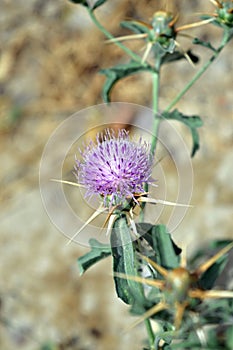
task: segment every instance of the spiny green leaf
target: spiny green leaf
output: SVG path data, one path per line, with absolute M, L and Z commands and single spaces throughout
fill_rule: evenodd
M 126 275 L 134 276 L 137 275 L 137 264 L 133 245 L 129 226 L 125 214 L 121 214 L 114 222 L 111 234 L 112 253 L 113 259 L 113 269 L 114 273 L 120 273 Z M 144 301 L 144 295 L 142 287 L 140 283 L 134 281 L 121 278 L 115 276 L 114 278 L 116 290 L 118 297 L 122 299 L 125 303 L 129 304 L 133 304 L 135 300 L 140 303 L 140 302 Z
M 99 242 L 95 239 L 90 239 L 89 242 L 91 249 L 90 251 L 79 258 L 77 260 L 80 273 L 81 276 L 86 270 L 97 262 L 111 255 L 111 250 L 110 246 L 107 246 Z
M 223 270 L 227 262 L 227 256 L 222 256 L 222 257 L 218 259 L 218 261 L 213 264 L 201 277 L 199 281 L 200 287 L 204 289 L 210 289 L 213 287 L 216 280 Z
M 122 27 L 130 30 L 136 33 L 140 33 L 141 34 L 146 33 L 150 34 L 148 33 L 152 30 L 147 27 L 147 26 L 142 23 L 135 21 L 122 21 L 120 24 Z
M 134 300 L 131 294 L 130 289 L 128 285 L 127 280 L 121 278 L 115 277 L 114 278 L 115 286 L 117 295 L 119 298 L 127 304 L 132 304 Z M 113 272 L 116 273 L 125 273 L 124 260 L 124 256 L 122 246 L 117 246 L 117 245 L 112 247 L 113 265 Z M 111 235 L 111 237 L 114 241 L 115 243 L 116 237 L 114 237 L 114 230 Z
M 185 124 L 190 130 L 192 136 L 193 144 L 191 155 L 193 157 L 200 146 L 199 145 L 199 136 L 197 130 L 197 128 L 202 126 L 204 124 L 199 116 L 186 116 L 176 109 L 170 112 L 163 112 L 161 116 L 169 120 L 176 120 L 181 122 Z
M 203 249 L 200 249 L 196 252 L 195 253 L 190 260 L 190 261 L 192 265 L 196 263 L 196 261 L 204 256 L 206 256 L 207 252 L 211 251 L 209 250 L 219 249 L 219 250 L 223 248 L 232 242 L 232 240 L 213 240 L 215 241 L 211 241 L 208 246 Z
M 149 65 L 144 63 L 137 62 L 132 60 L 128 63 L 124 64 L 120 64 L 108 69 L 104 69 L 100 71 L 100 73 L 106 75 L 107 78 L 105 83 L 103 87 L 103 98 L 105 102 L 110 102 L 110 94 L 113 87 L 119 80 L 128 76 L 136 73 L 140 71 L 153 71 L 152 67 Z
M 89 7 L 89 5 L 87 1 L 85 0 L 67 0 L 75 4 L 80 4 L 86 7 Z
M 169 269 L 173 269 L 179 267 L 179 256 L 182 250 L 175 244 L 171 238 L 171 236 L 168 232 L 165 225 L 152 225 L 144 223 L 138 223 L 137 226 L 138 233 L 143 235 L 142 236 L 148 243 L 152 248 L 155 254 L 153 259 L 159 264 L 164 267 Z
M 193 44 L 200 45 L 209 49 L 215 52 L 217 51 L 211 44 L 210 42 L 203 41 L 198 38 L 194 38 L 193 40 Z
M 181 252 L 180 248 L 177 247 L 174 243 L 171 238 L 171 235 L 169 234 L 165 225 L 154 225 L 152 231 L 152 237 L 154 242 L 156 241 L 157 248 L 157 252 L 159 253 L 161 264 L 164 267 L 171 269 L 177 268 L 179 265 L 179 255 Z
M 91 5 L 88 1 L 84 0 L 67 0 L 75 4 L 79 4 L 84 6 L 88 8 L 92 11 L 93 11 L 99 7 L 107 1 L 108 0 L 97 0 L 92 7 Z
M 225 267 L 228 260 L 228 255 L 224 255 L 218 259 L 201 277 L 200 282 L 200 286 L 204 289 L 210 289 L 214 286 L 216 279 L 220 276 L 222 272 Z M 212 251 L 214 251 L 212 255 L 232 242 L 231 240 L 216 240 L 211 242 L 207 248 L 197 251 L 195 255 L 192 257 L 191 262 L 193 265 L 197 261 L 204 257 L 206 257 Z

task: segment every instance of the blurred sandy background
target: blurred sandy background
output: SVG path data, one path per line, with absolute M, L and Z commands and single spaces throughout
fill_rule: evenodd
M 1 249 L 0 280 L 0 349 L 8 350 L 17 349 L 31 350 L 48 349 L 96 350 L 101 349 L 141 349 L 140 341 L 146 336 L 142 326 L 122 335 L 124 328 L 134 319 L 128 315 L 127 307 L 116 298 L 111 276 L 111 259 L 101 262 L 80 278 L 75 259 L 88 250 L 76 244 L 65 246 L 67 240 L 52 224 L 46 214 L 41 202 L 38 181 L 39 163 L 43 149 L 52 131 L 64 120 L 72 114 L 86 107 L 101 103 L 101 88 L 105 78 L 97 73 L 99 69 L 108 67 L 123 59 L 121 50 L 111 45 L 105 45 L 103 36 L 92 25 L 84 9 L 73 5 L 64 0 L 35 0 L 27 1 L 1 0 L 0 23 L 0 97 L 1 224 L 0 239 Z M 188 243 L 190 251 L 214 238 L 233 238 L 231 222 L 233 211 L 232 205 L 233 189 L 233 156 L 232 49 L 229 45 L 207 73 L 177 105 L 184 113 L 202 115 L 205 124 L 200 133 L 202 147 L 193 160 L 195 178 L 192 202 L 196 205 L 188 213 L 174 235 L 175 241 Z M 110 1 L 95 13 L 115 36 L 127 33 L 118 26 L 119 21 L 132 17 L 148 20 L 163 4 L 156 1 Z M 118 84 L 112 95 L 114 101 L 131 102 L 151 107 L 150 92 L 151 86 L 150 77 L 146 74 L 131 77 Z M 165 106 L 195 71 L 187 62 L 182 61 L 162 69 L 161 108 Z M 207 1 L 177 1 L 168 5 L 180 14 L 179 23 L 189 23 L 196 20 L 194 13 L 213 10 L 212 4 Z M 189 34 L 200 33 L 204 40 L 220 40 L 220 29 L 209 26 L 192 30 Z M 164 168 L 168 173 L 172 183 L 173 173 L 168 163 L 164 162 Z M 185 49 L 190 46 L 188 39 L 179 39 Z M 197 47 L 196 51 L 207 57 L 209 53 Z M 129 43 L 129 45 L 141 48 L 141 43 Z M 190 148 L 190 135 L 186 139 Z M 186 129 L 180 128 L 181 133 L 185 134 Z

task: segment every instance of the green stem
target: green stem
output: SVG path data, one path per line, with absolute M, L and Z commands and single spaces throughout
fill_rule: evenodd
M 98 21 L 94 13 L 91 9 L 87 8 L 87 10 L 93 22 L 104 35 L 109 39 L 115 39 L 115 38 L 112 34 L 108 32 L 104 26 Z M 142 63 L 142 58 L 138 55 L 133 52 L 120 42 L 121 41 L 114 40 L 114 44 L 121 48 L 122 50 L 134 60 L 141 63 L 143 67 L 145 64 L 146 63 Z
M 156 70 L 153 73 L 153 90 L 152 101 L 153 117 L 154 115 L 153 130 L 151 146 L 151 153 L 153 154 L 155 153 L 158 137 L 158 133 L 159 129 L 160 119 L 158 116 L 158 111 L 159 105 L 158 101 L 159 97 L 159 86 L 160 64 L 161 63 L 157 64 Z
M 147 319 L 144 321 L 147 332 L 149 339 L 150 349 L 153 350 L 156 348 L 154 346 L 155 338 L 152 328 L 151 323 L 149 319 Z
M 193 85 L 203 74 L 218 56 L 229 40 L 229 35 L 227 31 L 225 31 L 223 36 L 221 44 L 210 58 L 200 69 L 191 80 L 183 89 L 173 100 L 165 110 L 165 112 L 167 112 L 171 110 L 183 96 Z
M 153 127 L 151 144 L 151 148 L 150 149 L 153 156 L 155 153 L 158 138 L 159 126 L 161 119 L 160 119 L 158 114 L 159 108 L 159 90 L 160 74 L 160 70 L 161 62 L 159 58 L 157 58 L 155 66 L 155 69 L 152 74 L 152 108 L 154 120 L 153 123 Z M 144 220 L 144 211 L 146 203 L 142 203 L 141 207 L 140 218 L 141 222 L 145 221 Z M 144 187 L 146 193 L 149 189 L 148 183 L 146 183 Z

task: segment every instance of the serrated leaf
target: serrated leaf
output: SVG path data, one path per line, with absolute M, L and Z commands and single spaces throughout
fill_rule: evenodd
M 211 241 L 209 245 L 203 249 L 199 249 L 192 257 L 190 260 L 191 265 L 192 264 L 195 264 L 196 262 L 197 261 L 205 255 L 206 255 L 208 251 L 216 249 L 220 249 L 219 250 L 223 248 L 232 242 L 232 240 L 213 240 L 215 241 Z
M 95 239 L 90 239 L 89 242 L 91 249 L 90 251 L 79 258 L 77 260 L 80 273 L 81 276 L 86 270 L 92 266 L 97 262 L 111 255 L 111 250 L 110 246 L 107 246 L 99 242 Z
M 97 1 L 96 1 L 92 8 L 93 11 L 99 7 L 107 1 L 108 0 L 99 0 Z
M 211 50 L 215 52 L 218 51 L 210 44 L 212 43 L 201 40 L 198 38 L 194 38 L 193 40 L 193 44 L 200 45 Z
M 137 224 L 137 229 L 139 234 L 143 232 L 145 233 L 142 236 L 149 244 L 151 246 L 155 253 L 154 257 L 156 262 L 162 266 L 169 269 L 173 269 L 178 267 L 180 258 L 179 257 L 181 250 L 173 241 L 170 234 L 169 234 L 165 225 L 152 225 L 144 223 Z
M 104 69 L 100 71 L 100 73 L 106 75 L 107 78 L 105 83 L 103 87 L 103 98 L 105 102 L 110 102 L 110 94 L 113 87 L 119 80 L 126 77 L 130 75 L 132 75 L 140 71 L 153 71 L 152 67 L 149 65 L 144 63 L 144 64 L 132 60 L 128 63 L 124 64 L 120 64 L 108 69 Z
M 158 253 L 160 262 L 161 265 L 166 268 L 171 269 L 177 268 L 179 265 L 179 255 L 181 251 L 174 243 L 171 238 L 171 235 L 169 234 L 165 225 L 155 225 L 152 229 L 152 236 L 154 244 L 154 245 L 158 245 L 157 246 L 156 252 Z
M 191 154 L 192 158 L 200 147 L 199 142 L 199 135 L 196 129 L 200 127 L 204 124 L 203 123 L 200 117 L 195 115 L 191 116 L 186 116 L 176 109 L 170 112 L 163 112 L 161 116 L 169 120 L 176 120 L 181 122 L 187 126 L 190 130 L 192 137 L 193 144 Z
M 203 262 L 203 258 L 208 259 L 210 252 L 215 252 L 211 254 L 213 255 L 217 251 L 225 247 L 231 243 L 233 241 L 229 240 L 215 240 L 209 243 L 209 245 L 203 249 L 199 249 L 192 257 L 190 260 L 190 264 L 198 266 L 200 263 L 200 261 Z M 214 281 L 210 283 L 214 283 L 219 276 L 221 279 L 221 273 L 225 266 L 229 257 L 229 255 L 223 255 L 220 259 L 216 261 L 216 263 L 212 265 L 212 270 L 209 269 L 203 274 L 202 279 L 207 279 L 208 281 L 208 271 L 210 272 Z M 209 289 L 207 286 L 205 288 Z
M 75 4 L 79 4 L 88 8 L 92 11 L 93 11 L 99 7 L 107 1 L 108 0 L 97 0 L 93 5 L 92 7 L 91 2 L 89 2 L 85 0 L 67 0 Z
M 221 256 L 223 257 L 219 258 L 217 262 L 216 262 L 207 270 L 205 272 L 201 277 L 199 281 L 200 287 L 204 289 L 211 289 L 214 285 L 216 280 L 223 270 L 227 262 L 227 256 Z
M 225 267 L 227 263 L 229 256 L 230 255 L 226 254 L 222 256 L 207 270 L 205 272 L 201 277 L 200 282 L 200 286 L 204 289 L 211 289 L 214 285 L 217 279 L 221 274 Z M 214 250 L 219 250 L 225 247 L 233 241 L 227 240 L 218 240 L 210 243 L 209 249 Z M 196 259 L 206 255 L 207 251 L 205 250 L 200 250 L 202 251 L 197 252 L 195 256 L 195 260 Z
M 87 1 L 85 0 L 67 0 L 75 4 L 79 4 L 89 8 L 89 5 Z

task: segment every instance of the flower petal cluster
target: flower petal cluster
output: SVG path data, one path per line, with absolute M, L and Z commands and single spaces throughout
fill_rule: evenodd
M 134 195 L 144 192 L 144 184 L 151 181 L 151 177 L 153 162 L 153 158 L 150 152 L 150 145 L 141 138 L 137 141 L 130 138 L 128 132 L 122 128 L 117 133 L 112 130 L 107 129 L 104 133 L 98 134 L 96 138 L 96 143 L 91 141 L 84 151 L 80 152 L 82 156 L 82 161 L 76 160 L 75 170 L 75 174 L 79 184 L 83 185 L 87 189 L 86 196 L 91 196 L 96 193 L 103 198 L 104 206 L 107 207 L 121 204 L 125 199 L 134 198 Z

